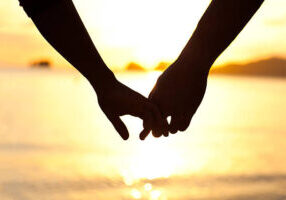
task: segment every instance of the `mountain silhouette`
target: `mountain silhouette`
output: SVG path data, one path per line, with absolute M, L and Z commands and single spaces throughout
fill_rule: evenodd
M 261 60 L 245 64 L 230 64 L 219 67 L 212 68 L 210 72 L 212 74 L 224 74 L 230 75 L 251 76 L 260 76 L 281 77 L 285 77 L 286 79 L 286 60 L 281 58 L 271 58 L 269 59 Z
M 125 69 L 127 71 L 145 71 L 145 69 L 140 65 L 136 63 L 132 62 L 128 64 Z
M 156 66 L 155 70 L 158 71 L 163 71 L 167 69 L 171 64 L 172 63 L 166 62 L 161 62 Z

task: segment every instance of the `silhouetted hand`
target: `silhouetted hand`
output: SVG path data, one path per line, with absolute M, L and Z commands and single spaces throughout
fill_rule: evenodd
M 152 102 L 140 94 L 132 90 L 115 79 L 113 81 L 109 81 L 103 90 L 97 91 L 98 102 L 102 110 L 113 125 L 119 134 L 124 140 L 128 139 L 129 135 L 128 131 L 125 125 L 120 118 L 120 116 L 129 114 L 133 116 L 138 117 L 144 120 L 143 128 L 150 129 L 154 126 L 167 133 L 168 125 L 167 121 L 162 118 L 160 113 L 157 107 L 151 103 Z
M 174 134 L 178 131 L 185 131 L 188 127 L 193 116 L 201 102 L 205 93 L 207 82 L 208 71 L 203 72 L 203 67 L 199 66 L 183 60 L 178 60 L 173 64 L 159 77 L 155 86 L 149 95 L 149 99 L 156 105 L 157 105 L 161 113 L 164 118 L 171 116 L 171 121 L 169 127 L 169 132 Z M 145 128 L 140 135 L 140 139 L 144 140 L 147 136 L 151 130 Z

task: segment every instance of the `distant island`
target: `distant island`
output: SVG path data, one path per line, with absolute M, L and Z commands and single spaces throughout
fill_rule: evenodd
M 31 67 L 36 68 L 50 68 L 51 66 L 51 62 L 48 60 L 39 60 L 37 61 L 33 61 L 30 65 Z
M 232 75 L 237 76 L 257 76 L 278 77 L 285 77 L 286 79 L 286 60 L 282 58 L 270 58 L 268 59 L 260 60 L 252 62 L 245 64 L 228 64 L 221 66 L 216 66 L 211 69 L 210 74 L 214 75 L 217 74 Z M 168 68 L 171 64 L 171 63 L 166 62 L 162 62 L 158 64 L 158 66 L 154 69 L 159 71 L 163 71 Z
M 127 71 L 141 71 L 141 72 L 146 70 L 144 69 L 145 68 L 140 65 L 134 62 L 132 62 L 128 64 L 125 69 Z
M 134 62 L 132 62 L 128 64 L 124 69 L 124 71 L 138 71 L 143 72 L 147 70 L 139 64 Z M 159 71 L 163 71 L 168 68 L 171 64 L 172 63 L 164 62 L 160 62 L 155 68 L 154 70 Z
M 211 69 L 210 74 L 213 75 L 218 75 L 223 74 L 221 75 L 243 76 L 249 76 L 272 77 L 279 77 L 286 78 L 286 59 L 281 58 L 277 58 L 273 58 L 265 59 L 251 62 L 244 64 L 228 64 L 221 66 L 216 66 Z M 134 62 L 130 62 L 124 69 L 124 71 L 143 72 L 145 72 L 149 70 L 147 70 L 139 64 L 138 64 Z M 168 68 L 171 64 L 170 62 L 160 62 L 153 70 L 159 71 L 163 71 Z
M 163 71 L 168 68 L 171 64 L 172 63 L 166 62 L 160 62 L 157 66 L 156 68 L 155 66 L 155 70 L 158 71 Z
M 254 76 L 275 77 L 285 77 L 286 79 L 286 60 L 281 58 L 269 58 L 271 59 L 266 59 L 248 63 L 246 64 L 229 64 L 219 67 L 215 67 L 211 69 L 210 74 L 223 74 L 228 75 L 249 76 Z

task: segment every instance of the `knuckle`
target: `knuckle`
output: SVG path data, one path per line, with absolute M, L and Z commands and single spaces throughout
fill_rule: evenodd
M 179 131 L 184 131 L 189 127 L 187 126 L 183 126 L 185 127 L 181 127 L 180 126 Z

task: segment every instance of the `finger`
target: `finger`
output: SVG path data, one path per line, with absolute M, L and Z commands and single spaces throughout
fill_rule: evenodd
M 151 131 L 152 124 L 154 120 L 154 119 L 151 113 L 147 111 L 146 111 L 143 118 L 143 125 L 144 129 L 143 130 L 139 135 L 139 137 L 141 140 L 145 140 L 146 136 L 147 137 Z
M 185 117 L 181 118 L 179 126 L 179 131 L 185 131 L 189 126 L 191 121 L 191 117 Z
M 122 138 L 123 140 L 127 140 L 129 138 L 129 134 L 127 128 L 120 118 L 118 117 L 120 116 L 107 116 L 110 121 L 116 130 Z
M 143 121 L 143 125 L 144 129 L 150 129 L 152 128 L 152 124 L 154 121 L 155 120 L 151 112 L 150 112 L 146 110 L 144 114 Z
M 142 140 L 146 140 L 145 139 L 149 134 L 151 131 L 150 129 L 143 129 L 143 130 L 140 134 L 139 138 Z
M 155 137 L 160 137 L 162 135 L 167 135 L 168 133 L 168 124 L 167 119 L 164 119 L 159 109 L 154 105 L 153 104 L 149 104 L 147 109 L 151 112 L 152 115 L 155 120 L 153 120 L 152 127 L 152 133 L 154 136 Z
M 169 127 L 169 129 L 170 133 L 174 134 L 177 133 L 178 129 L 179 131 L 180 126 L 180 122 L 181 118 L 180 120 L 181 117 L 178 115 L 172 115 L 171 120 Z
M 156 128 L 152 129 L 152 135 L 156 138 L 158 138 L 162 136 L 163 134 L 160 129 L 154 129 Z
M 152 106 L 153 110 L 153 114 L 155 115 L 156 123 L 157 121 L 158 125 L 160 128 L 163 134 L 166 133 L 168 133 L 168 125 L 169 125 L 164 111 L 161 112 L 156 106 Z

